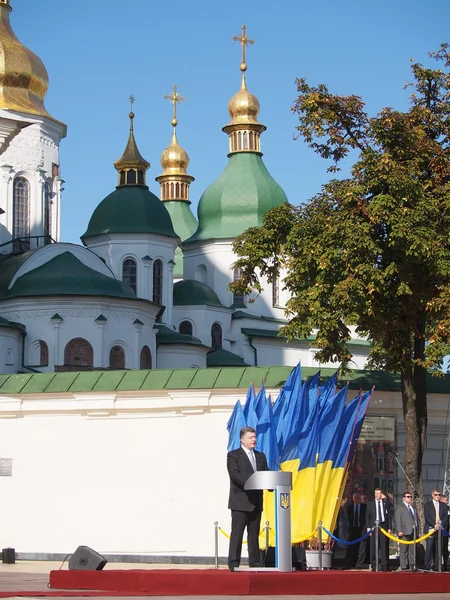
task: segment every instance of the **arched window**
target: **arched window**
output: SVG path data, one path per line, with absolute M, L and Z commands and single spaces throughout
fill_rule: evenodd
M 218 350 L 222 349 L 222 328 L 219 323 L 214 323 L 211 328 L 211 345 L 213 349 L 214 350 Z
M 140 357 L 140 369 L 151 369 L 152 367 L 152 359 L 151 352 L 148 346 L 144 346 L 141 350 Z
M 30 248 L 30 188 L 28 180 L 23 177 L 18 177 L 14 180 L 13 189 L 13 252 L 27 252 Z
M 137 294 L 137 265 L 134 259 L 129 258 L 123 261 L 122 268 L 122 281 L 130 286 L 130 287 L 135 294 Z
M 279 306 L 280 302 L 280 290 L 279 277 L 275 277 L 272 283 L 272 300 L 273 306 Z
M 162 304 L 163 298 L 163 265 L 162 260 L 158 259 L 154 261 L 153 268 L 153 302 L 158 304 Z
M 46 342 L 42 340 L 39 340 L 39 366 L 48 366 L 49 361 L 49 357 L 48 346 Z
M 93 349 L 90 343 L 86 340 L 82 338 L 74 338 L 66 345 L 64 353 L 64 365 L 70 367 L 93 367 Z
M 233 304 L 240 305 L 246 304 L 245 303 L 244 298 L 244 294 L 235 292 L 233 294 Z M 238 266 L 238 268 L 234 269 L 233 277 L 233 281 L 235 282 L 239 280 L 241 276 L 241 270 Z
M 136 184 L 136 172 L 134 169 L 130 169 L 127 173 L 127 184 Z
M 193 331 L 192 323 L 189 321 L 182 321 L 179 326 L 179 333 L 181 334 L 192 335 Z
M 109 367 L 112 369 L 125 369 L 125 353 L 123 348 L 119 345 L 116 345 L 111 348 L 109 358 Z
M 52 198 L 51 187 L 47 181 L 44 185 L 44 244 L 46 245 L 51 243 L 52 227 L 52 203 L 51 196 Z
M 201 264 L 196 267 L 195 272 L 195 280 L 199 281 L 202 283 L 207 284 L 207 269 L 205 265 Z

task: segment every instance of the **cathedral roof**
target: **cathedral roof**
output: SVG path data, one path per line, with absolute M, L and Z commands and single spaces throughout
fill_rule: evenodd
M 174 306 L 189 306 L 196 305 L 223 306 L 214 290 L 205 284 L 195 280 L 184 280 L 175 283 L 173 291 L 173 302 Z
M 50 117 L 44 105 L 44 100 L 48 87 L 48 75 L 45 67 L 41 59 L 18 40 L 11 27 L 9 19 L 11 10 L 9 0 L 0 0 L 0 109 L 11 110 L 36 115 Z
M 200 198 L 198 209 L 199 226 L 196 232 L 188 241 L 227 238 L 236 237 L 250 227 L 262 225 L 264 214 L 271 209 L 287 201 L 286 195 L 281 187 L 271 176 L 258 153 L 244 152 L 232 154 L 225 169 L 216 181 L 210 185 Z
M 37 268 L 18 277 L 11 288 L 3 297 L 48 296 L 62 295 L 75 296 L 105 296 L 132 299 L 137 299 L 130 287 L 121 281 L 103 274 L 85 265 L 69 251 L 60 254 Z
M 177 237 L 172 224 L 170 216 L 164 205 L 145 185 L 127 186 L 119 186 L 101 202 L 94 211 L 90 220 L 87 230 L 81 237 L 83 242 L 89 237 L 112 233 L 157 234 L 172 237 Z
M 182 242 L 192 236 L 195 232 L 199 223 L 192 212 L 188 203 L 179 201 L 168 201 L 164 203 L 164 205 L 170 215 L 174 231 L 178 234 Z M 183 277 L 183 254 L 181 248 L 177 247 L 175 254 L 175 258 L 174 277 Z
M 182 334 L 164 325 L 156 324 L 154 329 L 157 329 L 157 334 L 156 339 L 157 345 L 168 345 L 173 344 L 180 345 L 178 344 L 187 345 L 200 346 L 206 348 L 210 348 L 202 343 L 200 339 L 188 334 Z

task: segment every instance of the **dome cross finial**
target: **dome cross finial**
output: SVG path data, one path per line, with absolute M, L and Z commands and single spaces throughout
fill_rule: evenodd
M 243 73 L 247 70 L 246 58 L 245 54 L 247 45 L 252 45 L 255 41 L 246 36 L 246 27 L 245 23 L 242 27 L 242 31 L 240 36 L 234 36 L 232 39 L 241 43 L 242 53 L 242 58 L 241 62 L 240 69 Z
M 178 123 L 176 116 L 176 110 L 177 104 L 182 102 L 186 100 L 186 98 L 181 96 L 177 90 L 177 85 L 175 85 L 174 84 L 172 93 L 168 95 L 165 95 L 164 98 L 170 101 L 173 105 L 172 123 L 173 127 L 176 127 Z

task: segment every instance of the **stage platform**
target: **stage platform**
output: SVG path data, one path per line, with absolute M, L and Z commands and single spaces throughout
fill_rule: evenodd
M 367 571 L 348 570 L 344 571 L 331 570 L 325 571 L 296 571 L 291 573 L 239 571 L 234 573 L 222 568 L 217 570 L 213 569 L 143 569 L 88 571 L 61 570 L 51 571 L 48 596 L 54 595 L 57 590 L 59 596 L 81 595 L 98 596 L 131 595 L 168 596 L 245 596 L 318 595 L 331 596 L 344 594 L 358 596 L 373 594 L 395 594 L 450 593 L 450 573 L 420 572 L 398 572 L 374 573 Z

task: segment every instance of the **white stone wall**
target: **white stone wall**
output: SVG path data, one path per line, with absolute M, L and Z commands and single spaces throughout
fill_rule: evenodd
M 173 310 L 173 322 L 177 331 L 181 322 L 186 320 L 191 322 L 193 326 L 193 336 L 198 338 L 207 346 L 211 346 L 211 328 L 214 323 L 218 323 L 222 328 L 223 336 L 223 348 L 230 351 L 230 339 L 231 311 L 220 307 L 202 306 L 192 306 L 175 306 Z
M 193 346 L 193 345 L 172 344 L 158 346 L 157 357 L 157 368 L 160 369 L 187 368 L 206 368 L 206 356 L 210 349 L 206 347 Z
M 214 556 L 214 520 L 226 531 L 230 531 L 230 517 L 228 509 L 228 477 L 226 469 L 227 422 L 236 399 L 243 400 L 247 390 L 217 390 L 155 390 L 150 392 L 88 393 L 0 397 L 0 458 L 13 458 L 12 477 L 0 477 L 0 492 L 3 500 L 2 545 L 16 548 L 16 552 L 71 553 L 81 544 L 89 545 L 101 553 L 150 554 L 161 556 Z M 447 433 L 442 426 L 449 402 L 447 395 L 430 397 L 430 433 L 433 447 L 424 456 L 426 495 L 435 486 L 440 452 L 434 448 L 446 447 Z M 400 446 L 402 423 L 400 393 L 376 392 L 368 413 L 395 417 Z M 219 536 L 219 554 L 226 557 L 229 541 Z M 401 479 L 396 489 L 402 493 Z M 274 398 L 278 390 L 269 390 Z

